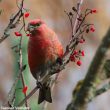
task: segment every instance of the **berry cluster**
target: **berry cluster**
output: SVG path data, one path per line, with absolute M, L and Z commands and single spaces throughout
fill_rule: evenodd
M 76 50 L 76 46 L 80 43 L 82 44 L 85 43 L 85 38 L 84 36 L 88 33 L 91 32 L 95 32 L 95 29 L 94 24 L 92 24 L 86 23 L 86 19 L 89 14 L 93 14 L 97 13 L 97 10 L 95 9 L 86 9 L 84 13 L 80 13 L 79 15 L 77 8 L 73 7 L 71 12 L 67 12 L 65 11 L 70 21 L 72 30 L 72 40 L 71 40 L 69 45 L 67 45 L 67 50 L 69 54 L 70 52 L 70 55 L 69 60 L 76 63 L 78 66 L 81 66 L 82 62 L 81 63 L 80 57 L 85 55 L 85 54 L 84 50 Z M 76 21 L 77 23 L 75 32 L 73 32 L 74 26 L 73 17 L 74 19 L 74 12 L 77 16 L 78 15 L 76 19 Z M 85 32 L 86 34 L 84 34 Z
M 14 36 L 20 37 L 23 35 L 19 32 L 21 31 L 17 31 L 13 33 L 16 35 Z M 30 13 L 29 12 L 25 12 L 23 16 L 24 18 L 28 18 L 30 15 Z M 29 36 L 31 35 L 28 33 L 26 33 L 27 38 Z
M 75 62 L 77 62 L 75 63 L 79 66 L 81 66 L 82 63 L 80 59 L 81 56 L 85 56 L 85 54 L 84 50 L 81 50 L 77 51 L 79 50 L 74 50 L 72 54 L 70 56 L 70 61 Z

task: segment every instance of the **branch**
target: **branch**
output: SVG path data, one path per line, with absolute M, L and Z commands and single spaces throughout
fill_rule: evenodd
M 106 35 L 103 39 L 98 49 L 97 50 L 97 51 L 94 58 L 93 59 L 93 60 L 90 66 L 86 76 L 80 89 L 77 94 L 76 98 L 73 100 L 72 101 L 68 106 L 66 110 L 83 110 L 85 106 L 89 100 L 91 96 L 91 94 L 94 95 L 93 93 L 94 89 L 94 85 L 96 81 L 97 75 L 98 77 L 98 73 L 99 67 L 100 67 L 102 62 L 104 58 L 106 53 L 110 46 L 110 29 L 109 29 L 107 34 Z
M 16 87 L 17 84 L 19 79 L 21 78 L 22 84 L 24 89 L 25 87 L 25 83 L 23 75 L 23 72 L 26 66 L 27 65 L 23 65 L 22 60 L 22 33 L 20 39 L 19 44 L 16 44 L 18 45 L 12 47 L 12 49 L 15 49 L 15 52 L 19 54 L 19 63 L 18 61 L 19 65 L 19 73 L 10 91 L 8 95 L 8 99 L 5 103 L 6 106 L 7 103 L 7 101 L 9 106 L 13 106 L 14 103 L 16 90 L 17 90 Z M 24 0 L 22 0 L 20 4 L 20 5 L 19 7 L 17 2 L 18 1 L 16 1 L 18 9 L 19 9 L 17 13 L 13 16 L 12 15 L 9 23 L 6 29 L 5 29 L 3 37 L 0 39 L 0 43 L 6 39 L 10 34 L 9 33 L 10 29 L 16 28 L 16 27 L 22 17 L 23 19 L 23 25 L 20 30 L 20 32 L 23 28 L 25 31 L 25 22 L 23 14 L 23 10 L 27 10 L 23 8 Z M 25 100 L 25 104 L 27 108 L 28 107 L 27 100 Z M 26 97 L 26 93 L 24 93 L 25 98 Z
M 10 20 L 8 24 L 8 25 L 4 31 L 4 33 L 2 37 L 0 39 L 0 43 L 1 43 L 7 38 L 10 36 L 10 30 L 14 28 L 16 28 L 17 24 L 19 23 L 20 19 L 23 15 L 22 11 L 24 2 L 24 0 L 22 0 L 21 3 L 21 5 L 17 13 L 13 16 L 11 16 Z
M 76 19 L 80 17 L 79 16 L 81 12 L 80 7 L 81 9 L 81 5 L 82 5 L 84 0 L 79 0 L 77 6 L 77 10 L 78 10 L 75 20 L 73 30 L 73 36 L 75 34 L 78 22 L 78 19 Z
M 95 96 L 93 97 L 96 97 L 104 93 L 110 89 L 110 80 L 108 83 L 103 86 L 103 87 L 99 89 L 95 92 Z
M 23 75 L 23 70 L 22 72 L 23 68 L 22 57 L 22 46 L 21 48 L 22 44 L 22 36 L 20 37 L 19 46 L 19 69 L 21 77 L 21 79 L 23 87 L 23 88 L 27 87 L 25 85 L 25 83 Z M 27 100 L 25 100 L 25 104 L 27 108 L 28 107 Z M 26 97 L 26 93 L 24 93 L 25 98 Z
M 92 98 L 91 96 L 91 100 L 90 98 L 88 102 L 90 102 L 95 98 L 100 95 L 101 95 L 109 90 L 110 90 L 110 80 L 109 82 L 99 89 L 94 92 L 94 96 Z
M 18 106 L 22 106 L 25 102 L 27 100 L 39 89 L 37 85 L 24 99 L 18 104 Z

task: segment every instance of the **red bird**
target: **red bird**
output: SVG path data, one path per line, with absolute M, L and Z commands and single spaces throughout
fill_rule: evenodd
M 43 21 L 39 19 L 36 19 L 29 22 L 27 30 L 31 33 L 30 34 L 28 45 L 28 61 L 30 69 L 31 72 L 34 78 L 38 81 L 46 74 L 48 73 L 48 68 L 55 62 L 57 58 L 61 58 L 63 55 L 63 48 L 57 36 L 54 31 L 47 26 Z M 41 87 L 39 93 L 38 104 L 39 104 L 45 100 L 51 103 L 52 101 L 51 94 L 50 90 L 49 83 L 45 83 L 43 84 L 42 85 L 42 89 Z

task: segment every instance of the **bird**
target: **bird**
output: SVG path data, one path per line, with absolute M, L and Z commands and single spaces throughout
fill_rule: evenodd
M 47 73 L 48 75 L 48 69 L 55 63 L 58 58 L 62 58 L 63 54 L 63 47 L 56 33 L 50 28 L 47 25 L 43 20 L 39 19 L 36 19 L 32 20 L 28 23 L 27 30 L 30 34 L 28 42 L 28 62 L 30 70 L 30 71 L 32 74 L 32 75 L 36 80 L 38 83 Z M 48 101 L 46 102 L 52 103 L 52 99 L 50 87 L 50 81 L 47 81 L 42 84 L 39 90 L 38 103 L 39 104 L 43 102 L 44 101 Z

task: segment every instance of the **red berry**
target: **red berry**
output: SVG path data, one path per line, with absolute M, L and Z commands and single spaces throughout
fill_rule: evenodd
M 97 13 L 97 10 L 96 9 L 92 9 L 91 11 L 91 15 L 93 13 Z
M 18 32 L 14 32 L 15 35 L 18 36 L 22 36 L 22 34 Z
M 24 17 L 27 18 L 28 18 L 30 14 L 31 13 L 27 12 L 25 14 L 24 12 Z
M 26 85 L 22 90 L 23 93 L 26 94 L 28 87 Z
M 93 27 L 91 27 L 90 30 L 91 32 L 95 32 L 95 28 Z
M 74 50 L 73 55 L 77 55 L 78 53 L 78 51 L 76 50 Z
M 27 37 L 31 36 L 29 35 L 31 34 L 26 34 Z
M 71 55 L 70 57 L 70 61 L 74 61 L 75 63 L 75 59 L 74 55 Z
M 80 67 L 82 63 L 79 59 L 77 62 L 78 67 L 79 65 Z
M 84 56 L 85 56 L 85 52 L 83 51 L 81 51 L 81 55 Z
M 85 39 L 82 39 L 78 42 L 83 43 L 85 42 Z

